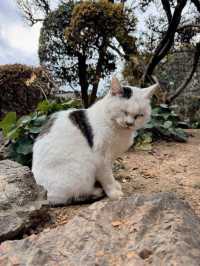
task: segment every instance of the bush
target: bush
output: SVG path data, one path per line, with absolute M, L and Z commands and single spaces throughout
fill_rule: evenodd
M 185 122 L 181 122 L 178 115 L 167 105 L 166 104 L 162 104 L 153 108 L 152 113 L 151 121 L 147 124 L 145 128 L 139 131 L 135 142 L 135 147 L 141 149 L 146 150 L 151 149 L 151 143 L 156 140 L 165 139 L 163 140 L 173 141 L 171 140 L 182 142 L 186 142 L 188 137 L 187 133 L 182 129 L 184 128 L 188 128 L 188 126 Z
M 44 101 L 39 103 L 36 111 L 28 115 L 23 116 L 17 120 L 16 112 L 9 112 L 5 117 L 0 123 L 0 129 L 2 129 L 4 137 L 9 141 L 8 148 L 8 157 L 24 165 L 31 166 L 32 160 L 32 148 L 34 141 L 37 137 L 46 121 L 47 121 L 49 116 L 53 113 L 62 110 L 66 110 L 70 108 L 77 108 L 81 106 L 80 101 L 78 100 L 69 100 L 64 102 L 59 103 L 55 101 L 50 102 Z
M 13 65 L 1 65 L 0 68 L 0 118 L 2 118 L 6 113 L 11 111 L 16 112 L 17 116 L 20 116 L 34 111 L 37 106 L 38 102 L 44 99 L 46 94 L 48 97 L 53 86 L 52 82 L 49 80 L 48 75 L 42 68 L 35 68 L 24 65 L 15 64 Z
M 2 129 L 4 137 L 9 141 L 8 150 L 8 157 L 24 165 L 31 166 L 32 158 L 32 149 L 33 143 L 36 138 L 40 132 L 42 127 L 52 113 L 62 110 L 66 110 L 70 108 L 78 108 L 82 106 L 79 100 L 69 100 L 64 102 L 58 102 L 54 101 L 50 102 L 44 101 L 38 104 L 37 110 L 29 115 L 25 115 L 18 119 L 15 112 L 11 112 L 6 115 L 4 119 L 0 123 L 0 129 Z M 151 149 L 151 143 L 156 140 L 162 139 L 169 140 L 174 140 L 182 142 L 187 142 L 187 135 L 182 128 L 188 125 L 182 122 L 181 122 L 178 116 L 167 105 L 161 104 L 161 105 L 153 108 L 152 114 L 152 118 L 145 128 L 139 131 L 135 143 L 135 147 L 143 150 L 147 150 Z

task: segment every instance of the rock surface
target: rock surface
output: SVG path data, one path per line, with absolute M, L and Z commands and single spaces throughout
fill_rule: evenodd
M 0 265 L 21 265 L 38 266 L 43 265 L 92 266 L 97 265 L 101 266 L 105 265 L 120 266 L 144 266 L 149 265 L 158 266 L 162 265 L 191 266 L 200 266 L 200 219 L 196 216 L 188 205 L 179 200 L 172 193 L 160 193 L 153 196 L 139 196 L 124 198 L 118 201 L 103 201 L 92 204 L 90 207 L 81 212 L 64 226 L 60 226 L 54 229 L 47 230 L 37 235 L 33 235 L 23 240 L 3 242 L 0 248 Z
M 36 223 L 45 213 L 46 209 L 45 204 L 46 206 L 46 191 L 42 187 L 37 185 L 29 168 L 21 165 L 15 162 L 8 160 L 0 161 L 0 241 L 11 239 L 24 230 Z
M 3 152 L 4 146 L 3 135 L 0 129 L 0 160 L 3 160 L 4 155 Z

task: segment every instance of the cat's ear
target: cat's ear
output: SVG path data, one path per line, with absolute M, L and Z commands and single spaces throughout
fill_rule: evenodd
M 157 89 L 159 89 L 159 84 L 157 83 L 153 85 L 143 89 L 144 91 L 145 98 L 148 98 L 149 99 L 153 96 Z
M 111 95 L 116 96 L 121 96 L 123 94 L 123 90 L 118 79 L 115 77 L 113 77 L 111 83 L 111 87 L 110 92 L 111 90 Z

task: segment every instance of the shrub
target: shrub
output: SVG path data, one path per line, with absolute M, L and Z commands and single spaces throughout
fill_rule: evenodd
M 139 131 L 135 142 L 135 147 L 141 149 L 146 150 L 151 149 L 151 144 L 153 141 L 162 139 L 170 141 L 171 140 L 182 142 L 186 142 L 188 137 L 188 134 L 182 129 L 184 128 L 188 128 L 188 126 L 185 122 L 181 122 L 178 115 L 167 105 L 165 104 L 160 104 L 160 105 L 153 108 L 152 113 L 151 121 L 147 124 L 145 128 Z
M 35 68 L 24 65 L 15 64 L 13 65 L 1 65 L 0 68 L 0 118 L 2 118 L 6 113 L 11 111 L 16 112 L 17 116 L 20 116 L 34 111 L 37 106 L 38 102 L 44 99 L 46 94 L 48 97 L 53 86 L 53 85 L 49 78 L 47 73 L 41 68 Z
M 69 100 L 64 102 L 58 102 L 54 101 L 50 102 L 44 101 L 38 104 L 37 110 L 29 115 L 25 115 L 18 119 L 15 112 L 11 112 L 6 115 L 4 119 L 0 123 L 0 127 L 3 131 L 4 137 L 9 140 L 8 151 L 8 157 L 24 165 L 31 166 L 32 158 L 32 149 L 33 143 L 36 138 L 40 132 L 42 127 L 52 113 L 62 110 L 66 110 L 73 107 L 78 108 L 82 106 L 79 100 Z M 170 109 L 167 105 L 161 104 L 161 105 L 153 108 L 152 114 L 152 118 L 145 128 L 139 131 L 135 143 L 135 147 L 143 150 L 147 150 L 151 149 L 151 143 L 156 140 L 162 139 L 169 140 L 174 140 L 183 142 L 187 142 L 187 135 L 182 128 L 188 125 L 182 122 L 181 122 L 179 118 L 174 111 Z
M 9 112 L 5 117 L 0 123 L 0 129 L 2 129 L 4 137 L 9 141 L 8 148 L 8 157 L 24 165 L 31 166 L 32 158 L 32 148 L 34 141 L 40 132 L 44 124 L 48 119 L 49 115 L 57 111 L 66 110 L 73 107 L 76 108 L 81 106 L 80 101 L 78 100 L 70 100 L 63 102 L 59 103 L 55 101 L 50 102 L 46 101 L 39 103 L 36 111 L 28 115 L 23 116 L 18 119 L 15 112 Z

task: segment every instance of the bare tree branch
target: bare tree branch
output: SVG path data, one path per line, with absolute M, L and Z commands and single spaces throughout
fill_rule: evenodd
M 51 11 L 50 6 L 49 0 L 35 0 L 35 3 L 37 7 L 44 11 L 45 15 L 48 15 L 50 11 Z
M 172 15 L 169 1 L 167 0 L 161 0 L 163 7 L 163 8 L 165 11 L 167 16 L 168 22 L 169 25 L 172 19 Z
M 90 105 L 92 105 L 95 101 L 96 100 L 98 87 L 101 76 L 103 63 L 104 58 L 105 54 L 108 44 L 105 40 L 102 43 L 102 44 L 99 50 L 99 56 L 96 68 L 95 79 L 94 79 L 92 91 L 90 99 Z
M 89 85 L 88 82 L 87 75 L 87 71 L 86 56 L 80 53 L 78 55 L 78 72 L 79 82 L 81 89 L 81 95 L 83 103 L 85 108 L 88 108 L 89 104 L 88 90 Z
M 173 95 L 168 97 L 167 102 L 169 104 L 182 93 L 182 92 L 188 85 L 192 79 L 193 76 L 197 68 L 200 56 L 200 43 L 197 43 L 196 46 L 194 55 L 192 68 L 190 74 L 189 72 L 188 78 L 187 76 L 184 82 L 183 80 L 183 83 L 178 87 Z
M 124 57 L 126 56 L 121 52 L 120 51 L 118 48 L 110 44 L 107 46 L 109 47 L 113 50 L 117 52 L 119 56 Z
M 44 21 L 45 16 L 49 14 L 49 12 L 51 12 L 49 0 L 17 0 L 17 4 L 18 6 L 21 10 L 24 17 L 29 23 L 32 26 L 38 22 Z
M 186 30 L 184 29 L 189 29 L 194 32 L 197 32 L 197 34 L 200 30 L 200 24 L 194 24 L 196 23 L 192 24 L 189 24 L 183 25 L 179 27 L 178 26 L 177 32 L 180 32 Z
M 178 0 L 170 23 L 168 27 L 167 31 L 163 38 L 160 42 L 156 49 L 154 54 L 148 64 L 143 76 L 142 81 L 142 85 L 144 84 L 147 79 L 151 76 L 154 70 L 157 65 L 164 57 L 167 54 L 171 47 L 174 41 L 174 37 L 181 19 L 182 12 L 186 4 L 187 0 Z

